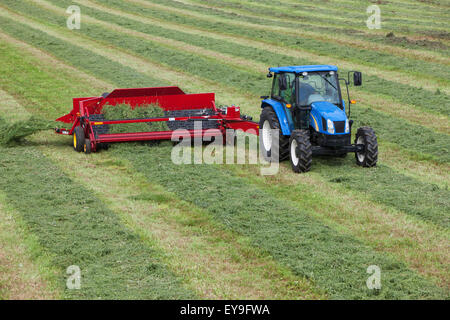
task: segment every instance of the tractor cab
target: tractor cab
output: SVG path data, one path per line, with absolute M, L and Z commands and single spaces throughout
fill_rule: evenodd
M 328 65 L 309 65 L 307 66 L 294 66 L 270 68 L 268 77 L 273 78 L 271 95 L 263 97 L 260 127 L 263 131 L 260 136 L 266 159 L 273 158 L 272 151 L 266 148 L 273 145 L 267 141 L 273 138 L 263 130 L 279 129 L 279 150 L 276 154 L 280 161 L 289 156 L 289 148 L 287 144 L 293 133 L 300 131 L 306 136 L 311 146 L 311 153 L 317 155 L 329 155 L 344 156 L 349 152 L 357 152 L 363 149 L 362 144 L 351 145 L 351 134 L 350 105 L 355 102 L 350 100 L 348 87 L 350 83 L 350 76 L 353 72 L 353 83 L 356 87 L 362 84 L 362 76 L 360 72 L 354 71 L 349 72 L 347 79 L 339 78 L 337 66 Z M 341 80 L 346 84 L 348 100 L 347 108 L 343 99 L 340 86 Z

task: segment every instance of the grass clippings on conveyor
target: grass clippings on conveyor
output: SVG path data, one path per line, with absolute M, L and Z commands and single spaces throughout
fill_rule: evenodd
M 138 119 L 142 119 L 158 117 L 164 117 L 164 111 L 157 104 L 143 105 L 132 109 L 129 105 L 123 104 L 114 106 L 110 105 L 105 105 L 103 108 L 103 113 L 106 120 L 115 120 Z M 137 132 L 160 131 L 165 131 L 170 129 L 167 126 L 166 122 L 154 122 L 152 123 L 142 122 L 140 123 L 132 123 L 109 125 L 109 133 L 124 133 Z

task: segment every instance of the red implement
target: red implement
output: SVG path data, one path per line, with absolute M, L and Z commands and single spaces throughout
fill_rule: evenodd
M 193 128 L 185 129 L 192 138 L 221 135 L 224 138 L 226 129 L 249 131 L 258 135 L 259 129 L 258 124 L 249 120 L 240 114 L 240 108 L 235 106 L 219 109 L 215 108 L 215 93 L 187 94 L 177 87 L 159 87 L 155 88 L 117 89 L 100 97 L 73 98 L 73 110 L 68 114 L 55 120 L 72 124 L 71 129 L 57 128 L 55 133 L 74 136 L 74 148 L 78 151 L 96 151 L 100 143 L 124 142 L 158 140 L 169 140 L 173 137 L 175 130 L 167 131 L 133 132 L 112 134 L 102 132 L 95 128 L 113 124 L 133 123 L 142 122 L 165 122 L 170 123 L 169 128 L 183 128 L 183 126 L 173 125 L 191 121 L 214 122 L 213 128 L 199 130 Z M 101 116 L 103 105 L 113 105 L 126 104 L 133 108 L 144 105 L 157 104 L 165 111 L 166 117 L 139 119 L 104 120 Z

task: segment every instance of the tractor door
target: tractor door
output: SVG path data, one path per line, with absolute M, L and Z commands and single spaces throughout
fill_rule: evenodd
M 294 122 L 292 116 L 292 107 L 295 106 L 296 100 L 295 96 L 296 78 L 294 73 L 281 73 L 275 75 L 273 84 L 272 93 L 272 98 L 278 101 L 283 105 L 289 125 L 290 129 L 293 130 L 294 128 Z

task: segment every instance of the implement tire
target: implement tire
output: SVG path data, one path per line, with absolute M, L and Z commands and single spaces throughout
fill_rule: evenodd
M 364 144 L 364 152 L 355 152 L 356 161 L 357 165 L 365 167 L 372 167 L 377 164 L 378 156 L 378 146 L 377 139 L 376 135 L 374 131 L 371 127 L 364 126 L 359 128 L 356 134 L 355 144 Z
M 82 152 L 84 150 L 85 138 L 85 134 L 83 128 L 80 126 L 76 126 L 73 133 L 73 144 L 74 150 L 78 152 Z
M 85 139 L 85 143 L 83 147 L 85 155 L 86 154 L 90 154 L 92 152 L 92 148 L 91 143 L 89 139 Z
M 265 160 L 269 162 L 282 161 L 288 158 L 289 154 L 289 138 L 283 135 L 279 121 L 277 115 L 271 107 L 265 107 L 262 111 L 260 118 L 259 129 L 260 127 L 260 149 L 263 156 Z M 274 130 L 278 130 L 278 139 L 274 139 L 270 129 Z
M 312 148 L 308 131 L 306 130 L 294 130 L 289 140 L 290 152 L 290 159 L 292 168 L 294 172 L 298 173 L 302 173 L 310 171 L 312 164 Z

